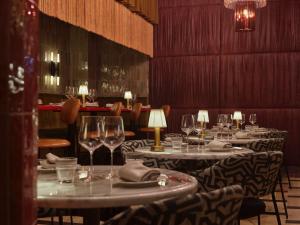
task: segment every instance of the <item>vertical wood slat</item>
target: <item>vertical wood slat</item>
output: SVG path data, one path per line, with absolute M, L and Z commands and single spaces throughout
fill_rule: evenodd
M 94 0 L 40 0 L 39 7 L 40 11 L 50 16 L 52 16 L 69 23 L 95 33 L 130 48 L 134 49 L 152 57 L 153 55 L 153 25 L 138 15 L 133 13 L 123 5 L 111 0 L 100 0 L 102 1 Z

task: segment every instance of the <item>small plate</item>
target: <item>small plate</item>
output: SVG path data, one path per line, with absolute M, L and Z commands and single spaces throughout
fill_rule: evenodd
M 133 182 L 121 180 L 113 184 L 113 186 L 120 187 L 136 188 L 151 187 L 157 186 L 159 185 L 157 180 L 155 181 L 147 181 L 137 182 Z

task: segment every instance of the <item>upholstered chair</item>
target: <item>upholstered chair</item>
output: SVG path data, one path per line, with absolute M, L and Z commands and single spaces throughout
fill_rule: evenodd
M 132 207 L 129 209 L 117 215 L 103 224 L 104 225 L 180 225 L 236 225 L 238 220 L 238 216 L 243 196 L 243 190 L 239 185 L 235 185 L 216 190 L 206 193 L 202 193 L 192 194 L 182 198 L 172 199 L 159 201 L 148 205 Z
M 199 191 L 209 191 L 221 188 L 230 185 L 238 184 L 242 186 L 245 195 L 239 216 L 242 219 L 258 216 L 258 222 L 260 225 L 260 215 L 267 212 L 265 210 L 266 207 L 264 201 L 259 198 L 271 194 L 275 212 L 272 214 L 275 214 L 279 225 L 281 224 L 278 208 L 274 192 L 277 182 L 283 156 L 282 152 L 276 151 L 274 152 L 270 151 L 268 152 L 263 152 L 241 155 L 237 155 L 227 158 L 216 163 L 212 166 L 200 172 L 195 171 L 194 176 L 198 179 Z

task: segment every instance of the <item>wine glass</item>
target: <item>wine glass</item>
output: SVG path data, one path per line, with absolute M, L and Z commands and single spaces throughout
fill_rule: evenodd
M 229 140 L 230 133 L 230 129 L 233 123 L 232 116 L 231 114 L 226 114 L 225 117 L 225 122 L 226 120 L 225 125 L 228 129 L 228 138 Z
M 245 123 L 245 114 L 242 114 L 242 119 L 240 120 L 241 130 L 242 130 L 243 123 L 244 125 Z
M 88 96 L 90 101 L 93 102 L 94 102 L 94 101 L 96 94 L 96 90 L 94 89 L 89 89 Z
M 90 171 L 89 178 L 90 182 L 92 180 L 93 170 L 92 165 L 93 167 L 93 155 L 94 151 L 103 145 L 103 132 L 102 134 L 103 128 L 103 117 L 101 116 L 83 116 L 81 121 L 79 135 L 79 144 L 85 149 L 89 151 L 90 155 Z
M 185 134 L 186 132 L 187 138 L 187 143 L 189 139 L 189 135 L 195 128 L 195 119 L 194 115 L 190 114 L 184 114 L 186 115 L 182 115 L 181 122 L 181 129 Z
M 70 86 L 66 86 L 65 89 L 65 95 L 68 100 L 70 97 Z
M 206 127 L 206 123 L 198 121 L 198 119 L 197 121 L 198 115 L 193 116 L 195 117 L 195 122 L 194 129 L 200 137 L 199 144 L 199 146 L 203 146 L 203 148 L 205 144 L 204 135 L 205 129 Z
M 249 122 L 252 124 L 253 127 L 256 122 L 256 114 L 250 114 L 249 118 Z
M 111 155 L 111 162 L 110 173 L 109 178 L 111 179 L 113 176 L 112 170 L 113 164 L 113 151 L 119 146 L 120 146 L 125 139 L 124 129 L 123 120 L 121 116 L 105 116 L 103 122 L 104 120 L 103 127 L 103 136 L 104 134 L 103 145 L 110 149 Z

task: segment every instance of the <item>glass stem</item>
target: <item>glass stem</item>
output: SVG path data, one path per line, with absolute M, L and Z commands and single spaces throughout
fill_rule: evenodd
M 113 150 L 111 150 L 111 168 L 110 166 L 111 179 L 113 178 Z
M 90 151 L 90 179 L 92 179 L 93 173 L 93 151 Z

